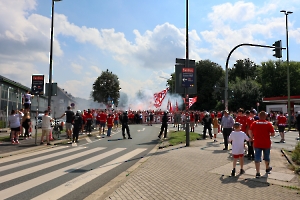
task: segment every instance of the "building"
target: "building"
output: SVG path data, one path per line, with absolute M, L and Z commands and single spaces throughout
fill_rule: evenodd
M 23 108 L 23 98 L 22 98 L 24 94 L 31 90 L 32 89 L 28 87 L 21 84 L 17 82 L 0 75 L 0 94 L 1 92 L 0 99 L 0 128 L 4 128 L 8 126 L 7 120 L 8 116 L 13 109 L 16 110 Z M 39 98 L 35 97 L 34 96 L 31 100 L 31 116 L 33 117 L 35 116 L 37 111 L 40 113 L 47 109 L 47 97 L 41 96 Z
M 73 110 L 74 109 L 75 109 L 77 103 L 74 97 L 69 93 L 63 89 L 59 87 L 57 87 L 57 96 L 53 96 L 52 98 L 51 113 L 53 118 L 59 117 L 62 116 L 67 109 L 68 106 L 71 106 Z

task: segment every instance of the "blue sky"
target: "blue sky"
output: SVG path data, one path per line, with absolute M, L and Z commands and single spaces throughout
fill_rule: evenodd
M 89 98 L 93 83 L 103 70 L 109 69 L 119 77 L 122 90 L 132 99 L 138 90 L 143 90 L 153 93 L 165 89 L 166 81 L 163 77 L 167 78 L 174 70 L 175 58 L 185 58 L 185 0 L 64 0 L 55 4 L 53 75 L 53 81 L 76 97 Z M 254 0 L 250 1 L 216 0 L 212 1 L 196 0 L 189 0 L 189 24 L 190 58 L 198 61 L 202 59 L 209 59 L 224 67 L 227 55 L 233 47 L 241 43 L 250 43 L 271 45 L 277 40 L 281 40 L 286 47 L 285 22 L 285 15 L 279 11 L 283 9 L 293 11 L 289 18 L 290 60 L 299 61 L 300 35 L 300 0 Z M 51 0 L 0 0 L 0 74 L 30 87 L 32 74 L 45 74 L 48 78 L 49 70 L 49 61 L 51 14 Z M 249 58 L 258 63 L 274 58 L 272 50 L 267 48 L 241 47 L 231 56 L 230 66 L 238 59 Z M 284 50 L 283 61 L 287 58 Z

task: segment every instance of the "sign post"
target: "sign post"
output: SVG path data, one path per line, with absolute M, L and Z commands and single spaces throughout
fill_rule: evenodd
M 44 75 L 32 75 L 32 79 L 31 94 L 36 95 L 43 95 L 44 93 Z

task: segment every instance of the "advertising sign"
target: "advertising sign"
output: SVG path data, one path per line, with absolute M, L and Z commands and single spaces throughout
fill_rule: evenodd
M 32 75 L 32 80 L 31 93 L 35 95 L 40 94 L 38 95 L 43 95 L 44 93 L 44 75 Z
M 184 68 L 186 67 L 182 68 L 182 86 L 185 87 L 193 87 L 194 83 L 194 68 Z

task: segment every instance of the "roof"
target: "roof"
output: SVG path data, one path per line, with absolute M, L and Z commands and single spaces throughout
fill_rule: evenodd
M 0 82 L 4 82 L 17 87 L 23 89 L 27 91 L 32 89 L 30 89 L 30 88 L 23 85 L 22 84 L 7 78 L 1 75 L 0 76 Z
M 288 101 L 288 97 L 286 96 L 281 96 L 279 97 L 266 97 L 262 99 L 263 102 L 272 103 L 287 103 Z M 300 96 L 290 96 L 290 101 L 291 101 L 295 103 L 300 103 Z

